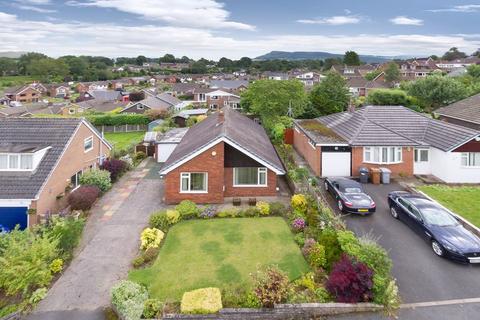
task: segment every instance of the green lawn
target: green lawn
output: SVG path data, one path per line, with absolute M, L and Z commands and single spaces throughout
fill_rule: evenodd
M 459 186 L 428 185 L 424 186 L 418 187 L 418 189 L 424 192 L 452 211 L 465 218 L 476 226 L 480 227 L 480 187 L 466 186 Z
M 127 149 L 134 144 L 136 144 L 142 141 L 145 134 L 145 132 L 127 132 L 123 133 L 105 133 L 105 137 L 107 141 L 108 141 L 113 145 L 115 150 L 123 150 Z
M 231 284 L 238 284 L 251 285 L 252 281 L 250 274 L 256 271 L 258 266 L 275 264 L 289 275 L 290 279 L 296 279 L 303 273 L 310 269 L 302 255 L 300 250 L 293 240 L 293 236 L 284 220 L 278 217 L 268 217 L 266 218 L 240 218 L 184 221 L 170 229 L 157 259 L 152 266 L 144 269 L 134 270 L 129 273 L 129 278 L 147 286 L 152 297 L 157 298 L 163 301 L 167 298 L 180 300 L 184 292 L 200 288 L 213 286 L 221 288 Z

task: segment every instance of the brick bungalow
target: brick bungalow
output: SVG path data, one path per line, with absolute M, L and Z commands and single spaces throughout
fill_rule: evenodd
M 63 209 L 67 205 L 65 200 L 69 191 L 79 186 L 79 178 L 83 171 L 95 167 L 110 154 L 111 147 L 91 124 L 82 119 L 64 118 L 8 118 L 0 121 L 0 224 L 10 229 L 18 224 L 22 229 L 39 222 L 40 218 Z
M 42 92 L 38 89 L 31 85 L 23 85 L 25 86 L 20 86 L 9 88 L 5 90 L 5 95 L 10 101 L 14 101 L 22 103 L 34 103 L 39 101 L 42 96 Z
M 165 176 L 165 203 L 174 204 L 186 199 L 199 203 L 223 203 L 225 197 L 250 197 L 273 196 L 277 195 L 277 176 L 286 174 L 283 166 L 274 148 L 262 127 L 247 117 L 230 108 L 226 107 L 193 126 L 185 135 L 165 163 L 159 174 Z
M 337 176 L 359 176 L 359 167 L 385 167 L 391 170 L 393 176 L 432 175 L 443 181 L 451 183 L 480 183 L 480 131 L 432 119 L 402 106 L 367 106 L 351 112 L 343 112 L 308 120 L 294 120 L 294 147 L 306 160 L 314 172 L 320 177 Z

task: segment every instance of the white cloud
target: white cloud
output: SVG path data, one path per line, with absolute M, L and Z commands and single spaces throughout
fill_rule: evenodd
M 401 55 L 423 56 L 442 53 L 454 46 L 465 52 L 474 52 L 480 45 L 480 35 L 399 35 L 377 34 L 359 34 L 351 36 L 341 35 L 306 35 L 298 34 L 261 36 L 254 34 L 247 41 L 228 36 L 224 36 L 214 31 L 183 27 L 150 25 L 132 26 L 116 24 L 81 22 L 37 21 L 21 19 L 13 15 L 0 12 L 0 42 L 4 50 L 13 51 L 39 51 L 54 57 L 70 54 L 99 55 L 114 57 L 143 55 L 151 57 L 158 57 L 170 52 L 178 56 L 186 55 L 193 58 L 204 58 L 217 59 L 223 56 L 238 58 L 245 56 L 255 57 L 273 50 L 294 51 L 327 51 L 337 53 L 342 53 L 348 50 L 354 50 L 362 54 Z
M 52 3 L 51 0 L 14 0 L 15 2 L 27 4 L 34 5 L 47 5 Z
M 313 19 L 303 19 L 297 20 L 297 22 L 305 24 L 316 24 L 337 25 L 356 24 L 361 21 L 361 18 L 357 16 L 353 15 L 345 15 L 343 16 L 336 16 L 328 17 Z
M 423 20 L 414 18 L 410 18 L 405 16 L 398 16 L 389 20 L 394 24 L 399 25 L 408 25 L 419 26 L 423 25 Z
M 215 0 L 135 0 L 134 3 L 130 0 L 93 0 L 81 1 L 73 0 L 66 3 L 75 6 L 92 6 L 104 8 L 112 8 L 120 11 L 138 15 L 146 19 L 166 22 L 171 25 L 186 27 L 193 27 L 215 29 L 228 28 L 246 30 L 254 30 L 255 26 L 239 22 L 229 20 L 230 13 L 224 8 L 224 4 L 220 3 Z
M 18 5 L 16 7 L 22 10 L 27 10 L 36 12 L 41 13 L 52 13 L 57 12 L 57 10 L 41 8 L 42 7 L 38 7 L 26 5 Z
M 434 9 L 428 10 L 426 11 L 435 12 L 462 12 L 466 13 L 479 12 L 480 10 L 480 4 L 469 4 L 467 5 L 459 5 L 448 8 L 438 9 Z

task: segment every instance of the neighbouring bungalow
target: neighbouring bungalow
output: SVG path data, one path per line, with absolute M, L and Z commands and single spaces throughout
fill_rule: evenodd
M 165 177 L 165 203 L 172 204 L 188 199 L 198 203 L 223 203 L 225 197 L 250 197 L 273 196 L 277 195 L 277 180 L 279 175 L 285 175 L 285 170 L 278 156 L 263 127 L 236 111 L 227 107 L 209 116 L 189 129 L 163 165 L 160 174 Z
M 314 172 L 320 177 L 335 176 L 358 176 L 360 167 L 388 167 L 394 176 L 432 175 L 448 183 L 480 183 L 480 131 L 433 119 L 401 106 L 367 106 L 351 112 L 343 112 L 308 120 L 294 120 L 294 147 L 306 160 Z
M 145 99 L 136 102 L 132 102 L 121 111 L 123 113 L 133 113 L 142 114 L 149 110 L 163 111 L 166 112 L 176 108 L 175 106 L 182 103 L 182 101 L 171 95 L 167 93 L 162 93 L 155 96 L 148 95 Z
M 66 118 L 10 118 L 0 120 L 0 225 L 12 230 L 17 224 L 22 229 L 39 222 L 41 218 L 57 212 L 66 207 L 66 199 L 69 191 L 79 187 L 79 179 L 83 171 L 95 167 L 108 157 L 111 149 L 110 145 L 89 122 L 82 119 Z
M 440 108 L 435 111 L 435 114 L 439 116 L 439 119 L 447 122 L 456 124 L 471 128 L 476 130 L 480 130 L 480 94 L 478 94 L 454 103 L 448 106 Z

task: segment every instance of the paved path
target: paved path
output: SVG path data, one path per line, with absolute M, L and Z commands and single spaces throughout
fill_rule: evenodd
M 138 252 L 140 231 L 147 225 L 149 215 L 154 211 L 162 207 L 163 181 L 157 178 L 155 174 L 150 174 L 153 166 L 152 160 L 148 160 L 122 178 L 93 208 L 86 227 L 81 243 L 74 259 L 68 268 L 50 290 L 47 297 L 39 305 L 29 319 L 102 319 L 101 309 L 110 304 L 110 289 L 118 280 L 126 278 L 132 260 Z

